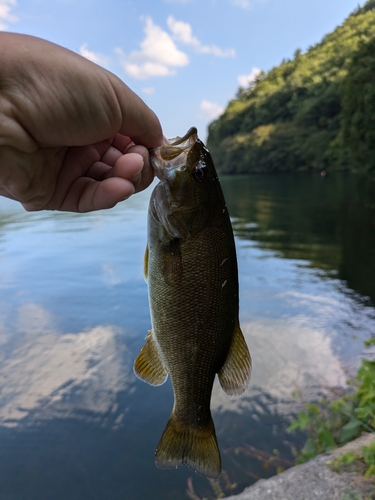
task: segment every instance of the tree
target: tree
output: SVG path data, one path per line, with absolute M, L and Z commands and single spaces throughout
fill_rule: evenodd
M 366 43 L 363 42 L 353 58 L 345 81 L 343 85 L 344 96 L 342 102 L 341 125 L 342 129 L 341 131 L 342 143 L 347 148 L 350 159 L 357 167 L 366 169 L 375 173 L 375 37 Z
M 210 125 L 207 144 L 213 155 L 219 172 L 231 173 L 347 169 L 360 166 L 375 171 L 375 41 L 375 0 L 370 0 L 350 15 L 345 22 L 304 53 L 297 49 L 292 60 L 285 60 L 266 74 L 259 75 L 253 87 L 239 90 L 237 98 L 230 101 L 224 113 Z

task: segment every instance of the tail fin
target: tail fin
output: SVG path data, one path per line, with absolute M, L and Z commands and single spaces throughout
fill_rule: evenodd
M 200 474 L 212 478 L 217 478 L 221 472 L 221 460 L 212 419 L 206 427 L 202 428 L 189 427 L 181 425 L 173 412 L 172 412 L 163 434 L 156 449 L 155 458 L 156 465 L 161 468 L 176 468 L 185 463 Z

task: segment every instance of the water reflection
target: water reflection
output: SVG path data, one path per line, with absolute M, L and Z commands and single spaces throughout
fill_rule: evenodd
M 242 324 L 242 329 L 248 344 L 251 348 L 253 360 L 253 367 L 252 386 L 249 391 L 250 395 L 255 387 L 259 387 L 268 394 L 281 400 L 291 399 L 293 390 L 303 388 L 304 396 L 307 400 L 312 398 L 325 387 L 332 386 L 341 386 L 345 384 L 346 376 L 338 358 L 332 351 L 331 341 L 324 329 L 314 328 L 308 317 L 301 315 L 290 318 L 259 318 L 254 321 Z M 226 395 L 215 391 L 213 401 L 215 407 L 234 410 L 238 405 L 243 411 L 244 403 L 242 398 L 230 398 L 231 405 Z M 278 411 L 282 411 L 281 404 Z
M 351 288 L 375 301 L 375 183 L 366 177 L 359 175 L 336 174 L 323 177 L 316 175 L 289 175 L 271 176 L 267 179 L 263 176 L 238 177 L 228 182 L 223 179 L 229 210 L 234 220 L 234 226 L 237 236 L 257 243 L 260 248 L 274 251 L 278 256 L 303 261 L 310 267 L 322 270 L 328 276 L 335 276 L 346 281 Z
M 118 333 L 114 326 L 98 326 L 83 332 L 63 334 L 55 328 L 52 316 L 49 312 L 34 304 L 29 304 L 19 308 L 16 331 L 3 333 L 9 340 L 9 346 L 3 343 L 3 355 L 0 374 L 0 424 L 6 426 L 15 426 L 32 412 L 34 418 L 50 418 L 60 413 L 67 417 L 82 411 L 103 414 L 111 410 L 115 402 L 116 393 L 127 388 L 134 381 L 129 358 L 125 364 L 123 355 L 124 347 L 116 339 Z

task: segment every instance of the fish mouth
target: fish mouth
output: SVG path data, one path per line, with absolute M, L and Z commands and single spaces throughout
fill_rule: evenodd
M 156 175 L 161 181 L 166 181 L 170 175 L 174 175 L 174 173 L 185 165 L 187 160 L 187 155 L 198 139 L 198 135 L 196 127 L 191 127 L 183 137 L 178 136 L 172 139 L 168 139 L 164 138 L 164 144 L 157 148 L 150 150 L 150 159 Z

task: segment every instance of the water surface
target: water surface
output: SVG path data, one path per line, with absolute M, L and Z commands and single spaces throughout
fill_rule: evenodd
M 13 202 L 0 198 L 0 498 L 6 500 L 103 500 L 188 499 L 187 487 L 201 497 L 215 497 L 210 484 L 185 466 L 175 471 L 158 470 L 154 465 L 153 454 L 171 410 L 173 399 L 170 381 L 156 389 L 136 379 L 131 368 L 150 325 L 146 284 L 142 278 L 149 190 L 111 210 L 83 215 L 47 212 L 29 214 Z M 354 373 L 363 353 L 363 341 L 375 332 L 375 215 L 373 186 L 364 178 L 352 175 L 285 175 L 223 178 L 222 183 L 233 220 L 239 263 L 241 325 L 253 357 L 253 374 L 250 387 L 242 397 L 229 397 L 215 384 L 211 403 L 225 472 L 220 486 L 228 495 L 238 492 L 258 478 L 274 474 L 276 469 L 267 459 L 278 448 L 285 467 L 293 460 L 292 447 L 301 445 L 301 436 L 287 434 L 286 429 L 302 401 L 291 396 L 296 389 L 307 402 L 331 387 L 344 386 L 349 374 Z

